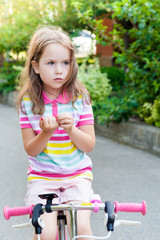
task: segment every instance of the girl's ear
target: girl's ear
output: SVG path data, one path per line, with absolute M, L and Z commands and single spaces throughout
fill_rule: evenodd
M 39 74 L 39 68 L 38 64 L 34 59 L 31 63 L 34 70 L 36 74 Z

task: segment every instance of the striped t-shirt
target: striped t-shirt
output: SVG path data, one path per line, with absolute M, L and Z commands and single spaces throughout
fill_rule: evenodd
M 53 134 L 47 144 L 45 150 L 35 157 L 30 156 L 28 157 L 30 165 L 28 171 L 28 181 L 45 180 L 54 180 L 68 179 L 76 177 L 84 177 L 92 180 L 92 172 L 91 174 L 92 164 L 91 159 L 82 151 L 77 148 L 72 141 L 66 132 L 60 127 L 53 133 Z M 78 127 L 83 125 L 87 125 L 94 124 L 92 108 L 91 105 L 85 104 L 80 95 L 74 104 L 74 108 L 72 105 L 72 102 L 67 100 L 65 96 L 59 95 L 59 97 L 51 101 L 43 91 L 43 96 L 45 107 L 45 111 L 42 117 L 51 116 L 55 116 L 61 113 L 69 112 L 73 116 L 74 122 L 74 126 Z M 22 103 L 22 107 L 25 114 L 20 110 L 19 116 L 20 128 L 32 128 L 36 134 L 39 134 L 41 130 L 39 126 L 39 121 L 42 116 L 38 115 L 34 115 L 31 110 L 32 104 L 29 95 L 26 94 L 23 98 Z

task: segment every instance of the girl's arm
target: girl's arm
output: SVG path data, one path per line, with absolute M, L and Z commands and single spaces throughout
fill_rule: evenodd
M 59 127 L 58 123 L 54 117 L 47 117 L 43 119 L 41 119 L 40 123 L 40 127 L 42 130 L 37 136 L 36 134 L 32 128 L 25 128 L 21 130 L 22 132 L 23 143 L 24 145 L 25 150 L 29 156 L 33 156 L 34 157 L 41 153 L 45 148 L 54 131 Z
M 57 116 L 57 120 L 59 123 L 59 124 L 69 136 L 78 149 L 85 152 L 89 152 L 93 150 L 95 143 L 95 136 L 94 125 L 84 125 L 77 128 L 73 125 L 73 117 L 68 113 L 62 113 Z
M 79 149 L 84 152 L 91 152 L 93 150 L 95 143 L 95 136 L 94 125 L 84 125 L 77 128 L 74 126 L 73 126 L 71 131 L 68 132 L 69 137 L 70 137 L 78 149 Z

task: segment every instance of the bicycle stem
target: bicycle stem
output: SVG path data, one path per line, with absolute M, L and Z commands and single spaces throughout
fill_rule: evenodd
M 71 210 L 69 211 L 69 215 L 70 219 L 69 217 L 70 223 L 70 240 L 74 238 L 76 235 L 77 237 L 77 210 Z
M 65 229 L 66 221 L 66 217 L 64 213 L 64 211 L 60 210 L 62 211 L 58 211 L 57 221 L 58 227 L 58 229 L 59 239 L 64 240 L 65 240 Z

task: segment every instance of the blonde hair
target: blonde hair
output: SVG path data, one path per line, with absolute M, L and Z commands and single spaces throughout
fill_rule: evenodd
M 78 67 L 77 63 L 75 58 L 74 49 L 72 42 L 68 34 L 61 29 L 57 27 L 49 26 L 43 26 L 35 31 L 30 41 L 29 46 L 27 53 L 27 57 L 25 65 L 20 77 L 20 89 L 17 101 L 17 108 L 23 111 L 22 106 L 22 102 L 23 96 L 28 93 L 32 103 L 32 113 L 42 115 L 44 112 L 44 104 L 42 95 L 43 89 L 43 83 L 39 75 L 35 73 L 32 64 L 33 59 L 38 62 L 45 48 L 48 44 L 55 43 L 59 43 L 69 48 L 70 50 L 70 72 L 68 77 L 68 81 L 64 85 L 62 91 L 66 90 L 67 96 L 71 96 L 72 105 L 77 100 L 79 93 L 88 100 L 90 101 L 89 95 L 86 89 L 81 82 L 77 79 Z

